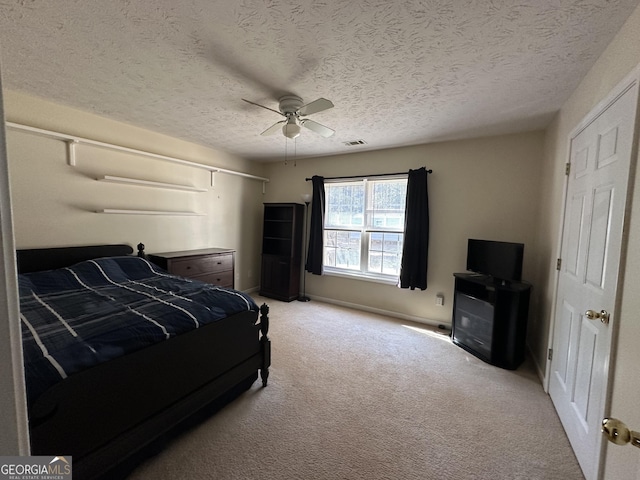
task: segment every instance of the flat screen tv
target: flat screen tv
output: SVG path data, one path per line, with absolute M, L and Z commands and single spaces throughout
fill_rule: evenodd
M 521 281 L 523 260 L 524 244 L 518 243 L 473 239 L 468 239 L 467 264 L 467 270 L 477 273 L 491 276 L 498 281 Z

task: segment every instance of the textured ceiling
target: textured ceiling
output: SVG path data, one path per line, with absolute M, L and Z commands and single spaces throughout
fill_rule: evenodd
M 242 97 L 275 109 L 282 94 L 297 94 L 307 103 L 321 96 L 332 100 L 335 106 L 310 118 L 336 130 L 335 136 L 326 139 L 305 128 L 295 142 L 288 140 L 288 152 L 299 157 L 324 155 L 544 128 L 640 1 L 640 0 L 298 0 L 0 0 L 0 40 L 3 82 L 5 87 L 249 158 L 264 160 L 283 158 L 286 138 L 279 133 L 265 138 L 258 134 L 283 117 L 241 101 Z M 343 142 L 363 139 L 367 145 L 348 147 Z

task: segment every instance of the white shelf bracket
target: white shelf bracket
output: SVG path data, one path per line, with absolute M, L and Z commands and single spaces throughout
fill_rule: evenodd
M 266 194 L 266 183 L 268 182 L 264 181 L 262 183 L 262 193 L 263 195 Z
M 75 167 L 77 162 L 76 161 L 76 147 L 79 142 L 76 140 L 65 140 L 65 141 L 67 148 L 67 161 L 69 166 Z
M 209 173 L 211 173 L 211 177 L 210 184 L 211 187 L 215 187 L 215 175 L 216 171 L 213 170 Z

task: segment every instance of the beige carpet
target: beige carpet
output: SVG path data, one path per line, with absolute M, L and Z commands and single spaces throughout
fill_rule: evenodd
M 260 388 L 259 382 L 227 407 L 169 443 L 161 453 L 145 462 L 132 473 L 130 479 L 293 479 L 300 480 L 329 479 L 528 479 L 583 479 L 582 474 L 548 396 L 543 391 L 537 376 L 527 363 L 514 372 L 492 367 L 452 344 L 449 337 L 424 326 L 313 301 L 287 303 L 256 297 L 258 303 L 267 302 L 271 308 L 272 367 L 267 389 Z

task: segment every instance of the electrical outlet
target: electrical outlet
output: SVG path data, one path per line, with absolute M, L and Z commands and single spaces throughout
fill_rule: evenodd
M 437 294 L 436 297 L 436 305 L 439 306 L 443 306 L 444 304 L 444 296 L 441 294 Z

